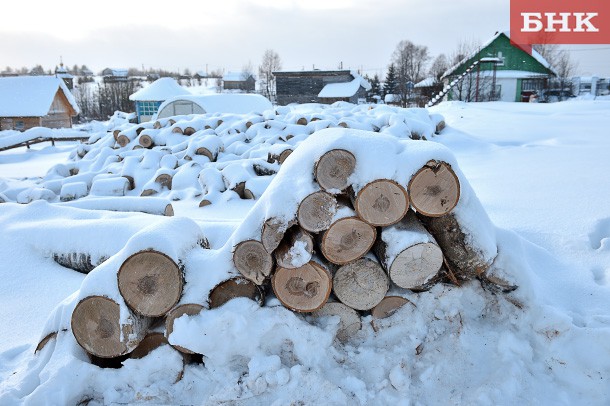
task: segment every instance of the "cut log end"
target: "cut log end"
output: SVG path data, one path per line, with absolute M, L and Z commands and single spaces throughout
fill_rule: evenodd
M 278 268 L 272 278 L 272 287 L 275 294 L 279 301 L 287 308 L 297 312 L 312 312 L 321 308 L 327 301 L 332 288 L 332 279 L 328 270 L 324 268 L 316 262 L 311 261 L 307 264 L 299 268 L 294 269 Z
M 155 180 L 155 182 L 160 184 L 162 187 L 166 187 L 171 190 L 172 186 L 172 176 L 168 174 L 160 174 Z
M 189 303 L 180 305 L 171 310 L 167 315 L 165 320 L 166 334 L 168 341 L 174 329 L 174 321 L 180 317 L 184 315 L 192 316 L 197 315 L 205 308 L 202 305 L 194 303 Z M 170 344 L 179 351 L 183 353 L 190 354 L 194 354 L 195 352 L 183 347 L 179 345 Z
M 235 277 L 223 282 L 215 287 L 210 293 L 208 301 L 209 301 L 209 308 L 212 309 L 222 306 L 227 302 L 235 298 L 244 297 L 252 300 L 262 306 L 264 299 L 264 294 L 262 289 L 253 282 L 241 277 Z
M 376 228 L 356 217 L 348 217 L 339 220 L 332 224 L 322 236 L 321 247 L 322 253 L 326 259 L 335 264 L 340 265 L 346 264 L 362 257 L 370 250 L 374 243 L 376 238 Z
M 328 302 L 319 310 L 312 314 L 316 319 L 332 316 L 339 316 L 339 326 L 336 334 L 336 338 L 339 342 L 344 343 L 355 336 L 362 327 L 361 318 L 357 311 L 339 302 Z
M 391 316 L 395 313 L 403 306 L 411 302 L 403 297 L 397 296 L 387 296 L 378 304 L 371 310 L 371 314 L 373 318 L 378 319 L 382 319 L 387 318 Z
M 374 226 L 388 226 L 396 223 L 402 219 L 406 214 L 409 208 L 409 200 L 408 195 L 405 189 L 397 183 L 391 180 L 383 179 L 379 179 L 364 186 L 359 192 L 354 200 L 354 207 L 359 217 L 368 223 Z
M 100 296 L 90 296 L 80 301 L 74 309 L 71 320 L 71 327 L 75 338 L 79 345 L 89 353 L 101 358 L 114 358 L 125 354 L 130 351 L 126 342 L 122 341 L 122 337 L 130 337 L 127 330 L 132 326 L 121 326 L 120 321 L 120 306 L 114 301 L 108 298 Z
M 177 264 L 165 254 L 155 251 L 141 251 L 125 259 L 118 272 L 118 282 L 119 290 L 129 307 L 142 316 L 159 317 L 168 312 L 178 301 L 182 293 L 183 283 L 182 273 Z
M 277 218 L 271 218 L 266 220 L 263 224 L 261 232 L 261 241 L 264 247 L 268 253 L 272 253 L 278 246 L 283 238 L 286 231 L 296 223 L 296 219 L 293 219 L 285 223 L 285 222 Z
M 337 210 L 337 199 L 332 195 L 323 191 L 318 191 L 309 195 L 299 204 L 297 212 L 297 219 L 299 224 L 307 231 L 316 233 L 328 229 Z
M 282 241 L 277 248 L 274 253 L 277 265 L 283 268 L 297 268 L 303 266 L 311 260 L 313 254 L 314 242 L 312 236 L 307 232 L 297 225 L 288 231 Z
M 357 160 L 351 152 L 341 149 L 334 149 L 323 154 L 316 164 L 314 170 L 315 177 L 319 185 L 326 190 L 337 190 L 341 191 L 346 189 L 349 185 L 349 177 L 353 174 Z
M 122 134 L 119 134 L 116 140 L 120 147 L 124 147 L 129 144 L 130 140 L 129 139 L 126 135 Z
M 174 210 L 172 204 L 167 204 L 164 210 L 164 216 L 174 216 Z
M 133 351 L 129 354 L 129 358 L 136 359 L 140 359 L 144 357 L 149 354 L 156 349 L 164 345 L 169 345 L 168 341 L 164 334 L 160 332 L 152 332 L 147 334 L 144 338 Z
M 377 262 L 367 258 L 364 258 L 343 266 L 337 270 L 333 279 L 333 290 L 338 299 L 347 306 L 357 310 L 369 310 L 376 306 L 385 296 L 389 288 L 389 280 L 382 268 Z
M 440 162 L 430 161 L 413 176 L 408 187 L 411 203 L 413 207 L 417 212 L 430 217 L 440 217 L 450 212 L 457 205 L 460 195 L 460 186 L 458 178 L 448 163 Z
M 439 246 L 433 243 L 421 243 L 412 246 L 399 253 L 394 260 L 389 269 L 389 276 L 394 283 L 401 288 L 421 290 L 437 276 L 443 264 L 443 254 Z
M 154 142 L 151 136 L 150 136 L 146 134 L 142 134 L 139 138 L 139 145 L 140 145 L 144 148 L 152 148 L 153 145 L 154 147 Z
M 261 242 L 254 240 L 246 240 L 237 245 L 233 253 L 233 261 L 236 268 L 246 279 L 250 280 L 258 285 L 262 284 L 266 278 L 270 275 L 273 268 L 273 258 L 267 251 Z

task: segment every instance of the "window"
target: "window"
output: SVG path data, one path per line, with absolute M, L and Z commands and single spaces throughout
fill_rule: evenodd
M 498 62 L 496 66 L 504 66 L 505 64 L 505 57 L 504 59 L 503 54 L 500 50 L 499 52 L 498 50 L 497 57 L 500 61 Z
M 14 129 L 19 131 L 23 131 L 25 128 L 25 124 L 23 120 L 19 120 L 15 121 Z
M 141 116 L 150 116 L 156 113 L 161 103 L 162 102 L 154 101 L 144 101 L 142 102 L 138 102 L 138 115 Z

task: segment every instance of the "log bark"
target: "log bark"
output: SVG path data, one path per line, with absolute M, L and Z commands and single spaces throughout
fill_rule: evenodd
M 51 341 L 56 339 L 57 337 L 57 332 L 52 332 L 48 334 L 38 343 L 36 347 L 34 352 L 35 354 L 39 352 Z
M 258 285 L 263 284 L 264 280 L 270 275 L 273 269 L 273 258 L 267 251 L 261 242 L 254 240 L 246 240 L 238 244 L 235 248 L 233 254 L 233 261 L 236 268 L 244 277 Z
M 138 314 L 143 316 L 152 317 L 162 316 L 175 306 L 181 296 L 183 287 L 183 274 L 177 264 L 170 258 L 161 252 L 151 250 L 149 251 L 140 251 L 132 255 L 124 261 L 119 270 L 117 276 L 119 290 L 128 306 Z
M 319 185 L 325 190 L 333 190 L 344 191 L 349 185 L 348 178 L 353 174 L 356 164 L 356 159 L 351 152 L 341 149 L 333 149 L 321 156 L 314 168 L 314 176 Z
M 344 343 L 355 336 L 362 328 L 361 317 L 357 311 L 339 302 L 328 302 L 319 310 L 311 314 L 317 319 L 333 316 L 339 316 L 340 319 L 338 329 L 335 337 L 339 342 Z
M 100 257 L 93 261 L 91 255 L 87 253 L 77 252 L 73 252 L 71 253 L 53 253 L 52 256 L 55 262 L 62 266 L 84 274 L 87 274 L 104 261 L 109 257 Z
M 433 236 L 442 250 L 451 270 L 459 277 L 463 279 L 471 279 L 483 274 L 492 264 L 493 260 L 486 260 L 482 254 L 482 250 L 476 246 L 476 240 L 467 238 L 467 237 L 454 214 L 450 213 L 441 217 L 429 217 L 418 214 L 418 217 L 425 227 Z
M 377 262 L 367 258 L 362 258 L 339 268 L 335 274 L 333 280 L 333 290 L 338 299 L 347 306 L 357 310 L 369 310 L 378 305 L 385 296 L 390 286 L 389 280 L 382 268 Z
M 90 354 L 102 358 L 112 358 L 124 355 L 135 349 L 145 335 L 147 329 L 151 322 L 151 318 L 140 317 L 128 309 L 124 309 L 127 313 L 126 323 L 121 325 L 121 310 L 120 305 L 111 299 L 101 296 L 90 296 L 81 300 L 74 309 L 71 319 L 71 329 L 78 344 Z
M 169 340 L 174 328 L 174 321 L 178 318 L 184 315 L 194 316 L 200 313 L 204 308 L 202 305 L 194 303 L 186 303 L 178 306 L 169 311 L 165 319 L 166 338 Z M 188 349 L 179 345 L 171 344 L 174 348 L 183 353 L 188 354 L 195 354 L 195 352 Z
M 349 193 L 358 216 L 366 222 L 374 226 L 388 226 L 399 222 L 406 214 L 409 208 L 409 199 L 406 190 L 400 185 L 392 180 L 384 179 L 379 179 L 365 185 L 357 194 Z
M 296 312 L 312 312 L 321 308 L 327 301 L 332 289 L 332 278 L 329 271 L 319 264 L 311 260 L 310 262 L 299 268 L 294 269 L 278 268 L 272 278 L 272 287 L 275 294 L 279 301 L 287 308 Z
M 335 221 L 322 235 L 320 245 L 322 253 L 327 260 L 338 265 L 343 265 L 353 261 L 362 257 L 371 249 L 376 238 L 376 229 L 367 223 L 356 217 L 348 217 Z
M 68 202 L 60 203 L 64 206 L 75 207 L 90 210 L 102 210 L 122 212 L 139 212 L 157 215 L 172 216 L 174 215 L 173 207 L 167 199 L 157 198 L 142 199 L 138 197 L 129 196 L 119 197 L 108 197 L 81 199 L 75 200 Z
M 309 233 L 298 226 L 295 226 L 288 230 L 288 231 L 274 253 L 277 266 L 289 269 L 299 268 L 307 263 L 312 259 L 314 244 L 313 238 Z
M 261 162 L 262 163 L 254 163 L 253 165 L 253 169 L 256 175 L 259 176 L 266 176 L 275 175 L 277 172 L 277 168 L 270 165 L 267 165 Z
M 323 191 L 317 191 L 305 197 L 298 207 L 297 212 L 297 219 L 302 228 L 310 232 L 317 233 L 325 230 L 329 228 L 332 222 L 334 216 L 337 210 L 337 199 L 332 195 Z
M 284 236 L 285 232 L 291 227 L 296 224 L 296 219 L 293 219 L 287 222 L 282 221 L 277 218 L 271 218 L 266 220 L 263 224 L 261 232 L 261 241 L 266 251 L 271 254 L 279 245 Z
M 213 288 L 209 295 L 208 301 L 210 310 L 221 306 L 232 299 L 240 297 L 248 298 L 256 302 L 261 306 L 263 305 L 265 296 L 263 289 L 251 281 L 241 277 L 234 277 L 219 284 Z
M 402 288 L 421 291 L 427 289 L 435 280 L 443 264 L 443 253 L 433 237 L 423 226 L 412 211 L 401 222 L 382 230 L 381 235 L 374 246 L 374 250 L 378 259 L 392 281 L 398 286 Z
M 458 203 L 460 196 L 460 187 L 459 180 L 449 164 L 444 162 L 430 161 L 411 178 L 408 188 L 411 204 L 417 212 L 429 217 L 440 217 L 450 212 Z

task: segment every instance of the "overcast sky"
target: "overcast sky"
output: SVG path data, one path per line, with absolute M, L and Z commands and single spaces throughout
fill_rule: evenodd
M 30 68 L 39 63 L 47 70 L 57 66 L 61 55 L 66 66 L 85 65 L 97 72 L 104 68 L 150 67 L 183 71 L 186 67 L 193 71 L 209 69 L 239 70 L 250 62 L 256 70 L 265 49 L 273 49 L 280 55 L 285 71 L 316 68 L 336 69 L 342 61 L 344 68 L 361 69 L 367 74 L 383 73 L 398 42 L 407 39 L 419 45 L 427 45 L 433 57 L 441 53 L 451 54 L 460 41 L 486 42 L 497 30 L 506 31 L 509 26 L 509 0 L 233 0 L 211 1 L 192 0 L 168 1 L 164 7 L 157 6 L 158 2 L 131 0 L 109 0 L 93 2 L 80 0 L 64 0 L 57 2 L 22 0 L 2 3 L 4 19 L 0 27 L 0 70 L 6 66 Z M 573 57 L 579 60 L 579 74 L 610 76 L 610 45 L 570 46 Z

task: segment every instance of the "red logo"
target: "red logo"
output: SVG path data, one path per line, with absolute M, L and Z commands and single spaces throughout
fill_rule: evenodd
M 522 47 L 531 49 L 531 45 L 536 44 L 610 44 L 610 1 L 606 0 L 510 0 L 510 32 L 511 42 Z

